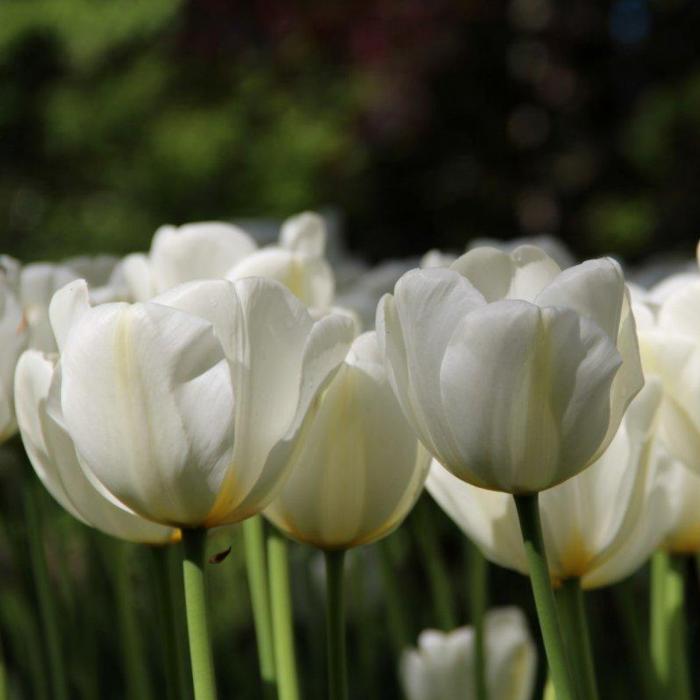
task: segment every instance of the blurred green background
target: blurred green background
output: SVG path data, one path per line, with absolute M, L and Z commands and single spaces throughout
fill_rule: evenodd
M 359 0 L 352 3 L 198 0 L 2 0 L 0 10 L 0 249 L 26 260 L 145 249 L 159 223 L 258 216 L 285 216 L 305 208 L 334 207 L 342 216 L 349 248 L 370 260 L 420 253 L 432 246 L 461 249 L 470 237 L 549 233 L 562 237 L 580 256 L 614 252 L 636 261 L 659 250 L 691 253 L 698 236 L 700 161 L 700 3 L 687 0 L 617 0 L 611 2 L 532 0 Z

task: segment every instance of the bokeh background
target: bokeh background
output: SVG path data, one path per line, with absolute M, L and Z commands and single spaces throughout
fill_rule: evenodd
M 123 253 L 145 248 L 160 223 L 265 216 L 282 217 L 306 208 L 331 208 L 340 215 L 348 248 L 369 261 L 421 253 L 431 247 L 462 249 L 472 237 L 549 233 L 561 237 L 580 257 L 613 252 L 635 263 L 655 252 L 691 251 L 698 236 L 700 161 L 700 4 L 693 0 L 565 0 L 356 0 L 352 3 L 197 0 L 4 0 L 0 5 L 0 238 L 2 250 L 26 260 L 103 252 Z

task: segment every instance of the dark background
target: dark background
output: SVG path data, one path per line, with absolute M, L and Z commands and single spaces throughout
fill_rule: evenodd
M 351 3 L 199 0 L 191 1 L 3 0 L 0 17 L 0 249 L 26 260 L 145 249 L 159 223 L 257 216 L 285 216 L 306 208 L 333 207 L 342 215 L 349 247 L 369 260 L 420 253 L 431 247 L 460 249 L 474 236 L 510 237 L 534 233 L 559 235 L 580 257 L 612 252 L 636 262 L 658 251 L 692 253 L 698 234 L 700 154 L 700 3 L 686 0 L 618 0 L 611 2 L 532 0 L 357 0 Z

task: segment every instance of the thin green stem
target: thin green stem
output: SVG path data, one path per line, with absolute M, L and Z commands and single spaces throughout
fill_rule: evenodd
M 325 551 L 327 599 L 326 600 L 327 640 L 328 675 L 328 700 L 347 700 L 348 695 L 346 653 L 344 598 L 343 591 L 344 565 L 345 551 L 341 550 Z
M 34 486 L 28 483 L 25 489 L 25 510 L 32 569 L 33 573 L 48 658 L 52 693 L 53 700 L 68 700 L 69 696 L 60 640 L 57 604 L 53 594 L 53 589 L 49 577 L 46 561 L 39 510 Z
M 261 516 L 255 516 L 243 522 L 247 574 L 256 635 L 259 665 L 265 696 L 271 698 L 276 697 L 276 675 L 273 636 L 265 545 L 265 524 Z
M 299 689 L 296 662 L 287 550 L 287 544 L 284 538 L 276 533 L 270 533 L 267 539 L 273 630 L 279 700 L 299 700 Z
M 537 494 L 514 496 L 527 558 L 531 584 L 549 668 L 556 692 L 557 700 L 574 700 L 575 696 L 573 684 L 567 664 L 565 649 L 559 623 L 554 595 L 552 589 L 541 526 Z
M 599 696 L 597 686 L 594 661 L 588 625 L 585 612 L 583 592 L 578 578 L 573 578 L 564 581 L 557 591 L 556 595 L 561 623 L 566 644 L 569 651 L 569 658 L 579 691 L 582 700 L 597 700 Z
M 189 644 L 195 700 L 216 700 L 216 688 L 214 667 L 207 620 L 205 581 L 203 565 L 204 561 L 206 538 L 206 530 L 183 530 L 183 576 Z
M 376 544 L 379 557 L 380 572 L 385 593 L 385 604 L 388 617 L 389 632 L 391 636 L 395 652 L 399 653 L 405 648 L 411 644 L 411 632 L 408 619 L 403 607 L 403 598 L 396 580 L 396 567 L 391 547 L 391 538 L 385 538 Z
M 167 697 L 176 700 L 188 700 L 191 696 L 191 684 L 183 636 L 183 607 L 176 602 L 182 591 L 182 575 L 179 566 L 173 566 L 174 554 L 178 545 L 156 546 L 151 548 L 155 567 L 156 589 L 156 597 L 158 602 L 163 656 L 163 665 L 165 674 Z
M 475 631 L 475 697 L 479 700 L 488 700 L 488 690 L 486 680 L 486 653 L 484 620 L 487 607 L 487 595 L 488 563 L 478 548 L 474 543 L 469 542 L 468 556 L 469 602 L 471 621 Z
M 124 663 L 127 697 L 140 698 L 146 699 L 151 697 L 150 683 L 144 661 L 146 657 L 143 651 L 142 634 L 139 627 L 134 591 L 132 562 L 134 553 L 134 545 L 126 542 L 118 542 L 118 558 L 116 570 L 116 585 L 117 611 L 122 644 L 122 658 Z
M 687 634 L 685 616 L 685 557 L 672 555 L 659 549 L 652 557 L 651 570 L 651 654 L 657 680 L 657 689 L 660 697 L 672 697 L 676 700 L 689 700 L 692 696 L 687 654 Z
M 425 566 L 436 620 L 439 627 L 444 630 L 453 630 L 456 626 L 456 612 L 448 574 L 443 560 L 441 556 L 440 548 L 434 525 L 429 509 L 429 504 L 426 500 L 418 503 L 414 511 L 413 525 L 415 534 Z

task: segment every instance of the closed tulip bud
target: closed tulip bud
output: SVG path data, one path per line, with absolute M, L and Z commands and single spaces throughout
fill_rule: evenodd
M 25 449 L 35 471 L 46 488 L 60 505 L 77 519 L 112 536 L 131 541 L 156 544 L 174 541 L 179 535 L 178 531 L 146 520 L 114 502 L 93 485 L 82 470 L 74 445 L 64 426 L 58 391 L 60 384 L 57 358 L 29 349 L 20 358 L 15 376 L 17 417 Z
M 218 222 L 197 222 L 176 227 L 168 225 L 162 226 L 154 234 L 149 255 L 133 254 L 125 258 L 122 272 L 132 299 L 138 301 L 146 301 L 156 295 L 182 283 L 195 280 L 224 278 L 228 270 L 241 260 L 255 251 L 257 246 L 254 240 L 244 231 L 235 225 Z
M 643 564 L 663 540 L 670 525 L 671 512 L 668 486 L 655 478 L 654 455 L 654 428 L 661 396 L 660 384 L 652 379 L 633 402 L 610 446 L 592 466 L 567 482 L 541 493 L 539 499 L 545 545 L 552 579 L 556 581 L 580 577 L 583 588 L 595 588 L 612 584 L 624 578 Z M 442 508 L 479 547 L 490 560 L 499 565 L 527 574 L 527 563 L 514 501 L 511 495 L 481 489 L 460 481 L 434 461 L 427 483 L 428 490 Z
M 520 495 L 543 491 L 576 475 L 597 459 L 613 438 L 626 408 L 643 384 L 634 323 L 620 266 L 611 259 L 592 260 L 564 271 L 540 249 L 523 245 L 510 254 L 491 248 L 474 249 L 454 262 L 449 269 L 413 270 L 405 275 L 379 305 L 377 322 L 380 344 L 384 347 L 391 381 L 406 416 L 429 451 L 455 476 L 476 486 Z
M 192 282 L 173 289 L 149 302 L 133 304 L 116 303 L 90 307 L 84 282 L 73 283 L 56 294 L 51 304 L 51 319 L 60 349 L 59 388 L 62 420 L 89 478 L 114 500 L 150 520 L 175 527 L 210 527 L 239 521 L 261 511 L 287 474 L 290 456 L 301 433 L 308 408 L 323 385 L 342 362 L 352 338 L 352 321 L 334 314 L 315 322 L 289 291 L 274 281 L 248 278 L 234 284 L 225 280 Z
M 27 343 L 27 334 L 26 319 L 23 313 L 19 302 L 5 276 L 0 269 L 0 425 L 0 444 L 15 433 L 17 428 L 14 403 L 14 375 L 16 363 Z
M 404 652 L 401 660 L 400 677 L 407 700 L 459 700 L 476 697 L 476 680 L 475 635 L 472 627 L 463 627 L 448 633 L 430 630 L 422 632 L 418 640 L 418 648 Z M 484 619 L 485 635 L 486 679 L 488 696 L 494 700 L 527 700 L 532 697 L 536 678 L 537 664 L 536 648 L 529 634 L 525 617 L 518 608 L 501 608 L 487 612 Z
M 307 212 L 288 219 L 282 226 L 279 245 L 266 247 L 248 256 L 235 265 L 226 276 L 232 280 L 253 276 L 259 276 L 277 280 L 288 288 L 309 307 L 326 309 L 332 304 L 335 290 L 335 281 L 331 267 L 325 259 L 326 229 L 322 218 L 314 213 Z
M 398 526 L 411 509 L 422 489 L 429 465 L 429 455 L 419 443 L 404 416 L 388 382 L 374 332 L 356 338 L 340 369 L 312 407 L 306 431 L 293 457 L 291 476 L 264 513 L 276 526 L 295 539 L 323 549 L 347 549 L 379 540 Z

